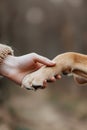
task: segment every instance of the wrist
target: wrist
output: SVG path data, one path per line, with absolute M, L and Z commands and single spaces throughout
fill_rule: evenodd
M 0 74 L 4 76 L 8 76 L 10 72 L 9 70 L 10 68 L 10 63 L 9 65 L 10 61 L 9 63 L 11 56 L 12 54 L 13 56 L 13 52 L 12 48 L 6 45 L 2 44 L 0 44 Z
M 18 57 L 13 56 L 9 55 L 3 60 L 3 62 L 0 66 L 0 74 L 5 77 L 6 77 L 20 85 L 21 85 L 21 82 L 22 78 L 19 72 L 18 65 L 20 63 L 16 62 L 18 61 Z
M 0 75 L 4 76 L 8 78 L 11 78 L 14 73 L 14 69 L 12 68 L 15 68 L 15 57 L 10 55 L 8 55 L 3 61 L 1 65 L 0 66 Z
M 6 45 L 0 44 L 0 64 L 2 64 L 4 59 L 9 55 L 13 55 L 13 51 L 12 48 Z

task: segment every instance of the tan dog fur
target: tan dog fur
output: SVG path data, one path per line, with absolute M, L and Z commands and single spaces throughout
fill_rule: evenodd
M 44 66 L 38 70 L 32 73 L 25 76 L 22 82 L 22 87 L 24 87 L 30 89 L 35 89 L 35 86 L 43 87 L 43 82 L 44 80 L 48 80 L 53 76 L 57 75 L 58 74 L 62 74 L 62 73 L 67 75 L 68 74 L 72 74 L 75 80 L 80 84 L 82 84 L 87 83 L 87 55 L 85 55 L 78 53 L 70 52 L 65 53 L 61 54 L 57 56 L 52 60 L 57 64 L 53 67 L 48 67 Z

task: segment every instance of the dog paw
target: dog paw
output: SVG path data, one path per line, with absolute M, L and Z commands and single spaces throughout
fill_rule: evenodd
M 43 83 L 43 79 L 44 81 L 43 77 L 36 75 L 32 73 L 33 74 L 29 74 L 24 77 L 22 81 L 22 87 L 23 87 L 29 90 L 36 90 L 40 88 L 44 88 Z
M 22 81 L 22 87 L 23 87 L 29 90 L 35 90 L 41 88 L 41 89 L 46 87 L 45 81 L 51 81 L 49 80 L 57 74 L 58 73 L 54 73 L 56 72 L 50 67 L 51 68 L 42 67 L 42 68 L 30 74 L 27 74 Z

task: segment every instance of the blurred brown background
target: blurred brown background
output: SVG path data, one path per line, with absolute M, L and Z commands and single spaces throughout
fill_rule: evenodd
M 64 52 L 69 51 L 73 51 L 82 53 L 87 54 L 87 0 L 0 0 L 0 42 L 8 45 L 12 46 L 15 51 L 15 55 L 22 55 L 28 53 L 35 52 L 39 54 L 47 57 L 51 59 L 57 55 Z M 63 76 L 62 80 L 58 81 L 55 83 L 51 84 L 44 90 L 40 90 L 36 92 L 29 91 L 22 89 L 14 83 L 4 78 L 0 80 L 0 130 L 87 130 L 87 86 L 83 87 L 82 86 L 78 87 L 74 82 L 72 78 L 68 77 L 67 78 Z

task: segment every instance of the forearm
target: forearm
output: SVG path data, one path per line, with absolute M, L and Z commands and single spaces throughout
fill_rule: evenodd
M 13 81 L 20 85 L 21 85 L 21 75 L 19 79 L 19 77 L 18 73 L 19 75 L 18 70 L 16 67 L 17 63 L 16 62 L 17 57 L 10 55 L 8 55 L 3 61 L 3 62 L 0 66 L 0 75 L 1 75 L 8 78 Z

